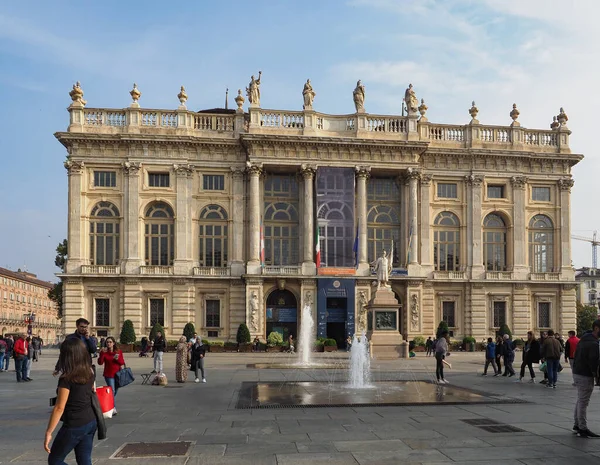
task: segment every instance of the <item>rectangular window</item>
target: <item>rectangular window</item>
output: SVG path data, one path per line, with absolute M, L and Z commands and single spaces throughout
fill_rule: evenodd
M 220 327 L 220 300 L 206 300 L 206 327 L 212 328 L 216 328 Z
M 550 314 L 551 306 L 550 302 L 538 302 L 538 324 L 539 328 L 551 328 L 550 321 Z
M 493 301 L 493 327 L 499 328 L 506 323 L 506 301 Z
M 95 300 L 96 326 L 103 326 L 105 327 L 110 325 L 110 300 L 105 298 L 99 298 Z
M 218 337 L 219 333 L 218 331 L 207 331 L 207 337 L 216 337 L 214 338 Z
M 448 198 L 457 199 L 457 183 L 437 183 L 437 194 L 438 198 Z
M 203 175 L 203 190 L 225 190 L 224 181 L 224 175 Z
M 498 199 L 505 198 L 504 193 L 504 185 L 488 185 L 487 188 L 487 195 L 489 199 L 493 198 Z
M 443 301 L 442 304 L 442 320 L 447 324 L 450 329 L 456 327 L 455 314 L 455 301 Z
M 534 201 L 538 201 L 549 202 L 551 199 L 550 188 L 548 187 L 532 187 L 532 200 Z
M 164 327 L 165 321 L 165 299 L 150 299 L 150 326 L 153 326 L 157 323 Z
M 170 187 L 170 175 L 167 173 L 148 173 L 148 183 L 150 187 Z
M 94 187 L 116 187 L 116 171 L 94 171 Z

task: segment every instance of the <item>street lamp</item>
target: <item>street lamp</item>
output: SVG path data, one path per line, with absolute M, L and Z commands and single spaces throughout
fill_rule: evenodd
M 33 324 L 35 321 L 36 316 L 35 312 L 31 312 L 23 315 L 25 323 L 27 323 L 27 333 L 30 337 L 33 333 Z

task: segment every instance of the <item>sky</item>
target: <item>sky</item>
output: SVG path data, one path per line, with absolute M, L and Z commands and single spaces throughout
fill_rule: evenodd
M 572 233 L 590 237 L 600 224 L 595 216 L 593 196 L 599 165 L 595 149 L 597 132 L 596 111 L 600 103 L 600 29 L 597 24 L 600 6 L 597 0 L 388 0 L 271 1 L 267 0 L 214 2 L 202 1 L 157 2 L 150 0 L 136 6 L 112 0 L 101 2 L 34 1 L 1 3 L 0 8 L 0 199 L 0 266 L 12 269 L 25 268 L 43 279 L 55 281 L 54 248 L 67 234 L 67 178 L 63 163 L 67 152 L 52 134 L 68 127 L 69 90 L 80 80 L 89 107 L 122 108 L 130 104 L 129 92 L 135 81 L 142 93 L 140 104 L 146 108 L 176 109 L 179 86 L 186 85 L 189 110 L 223 107 L 225 88 L 230 88 L 230 107 L 238 88 L 244 89 L 252 75 L 262 70 L 261 101 L 262 108 L 301 110 L 303 82 L 309 77 L 316 92 L 314 109 L 328 114 L 354 113 L 352 91 L 359 78 L 366 87 L 365 111 L 376 114 L 398 114 L 406 86 L 412 82 L 418 98 L 424 98 L 429 108 L 427 116 L 434 123 L 467 124 L 472 100 L 477 103 L 481 124 L 509 125 L 512 103 L 518 103 L 522 127 L 546 129 L 563 106 L 568 116 L 572 151 L 587 156 L 573 171 L 575 183 L 572 193 Z M 591 266 L 591 244 L 573 240 L 574 266 Z

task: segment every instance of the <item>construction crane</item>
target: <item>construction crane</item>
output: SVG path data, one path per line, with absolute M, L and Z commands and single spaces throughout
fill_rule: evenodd
M 600 245 L 600 241 L 597 240 L 597 231 L 593 231 L 593 237 L 591 238 L 584 237 L 576 235 L 571 235 L 572 239 L 574 239 L 589 242 L 592 244 L 592 268 L 597 270 L 597 246 Z

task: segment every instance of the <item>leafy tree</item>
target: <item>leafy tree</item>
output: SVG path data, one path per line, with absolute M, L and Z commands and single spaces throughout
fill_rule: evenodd
M 500 328 L 497 334 L 500 336 L 505 336 L 503 335 L 508 334 L 509 337 L 512 337 L 512 333 L 508 325 L 504 324 L 500 327 Z
M 158 323 L 156 323 L 152 328 L 150 333 L 149 338 L 152 341 L 154 341 L 156 337 L 156 333 L 160 331 L 164 338 L 165 334 L 163 326 Z
M 251 340 L 251 336 L 248 328 L 246 324 L 245 323 L 241 323 L 238 328 L 236 338 L 237 343 L 241 344 L 245 343 L 249 343 Z
M 436 338 L 438 338 L 439 339 L 444 332 L 449 331 L 449 328 L 446 322 L 442 320 L 439 324 L 436 333 Z
M 63 314 L 63 285 L 62 280 L 53 287 L 53 288 L 48 291 L 48 298 L 53 301 L 57 305 L 58 313 L 58 319 L 62 318 Z M 55 258 L 55 264 L 63 273 L 65 270 L 65 265 L 67 260 L 68 252 L 68 243 L 66 238 L 56 247 L 57 254 Z
M 136 340 L 136 336 L 132 321 L 128 319 L 124 321 L 120 335 L 119 342 L 122 344 L 133 344 Z
M 68 243 L 66 238 L 61 243 L 60 242 L 56 248 L 57 254 L 55 258 L 55 265 L 59 268 L 64 272 L 66 263 L 68 256 Z
M 594 321 L 598 318 L 598 309 L 594 306 L 585 306 L 578 302 L 577 305 L 577 333 L 580 337 L 586 330 L 592 329 L 592 325 Z
M 185 335 L 187 339 L 187 341 L 190 341 L 196 331 L 195 328 L 194 324 L 192 322 L 188 322 L 185 326 L 183 331 L 183 335 Z

